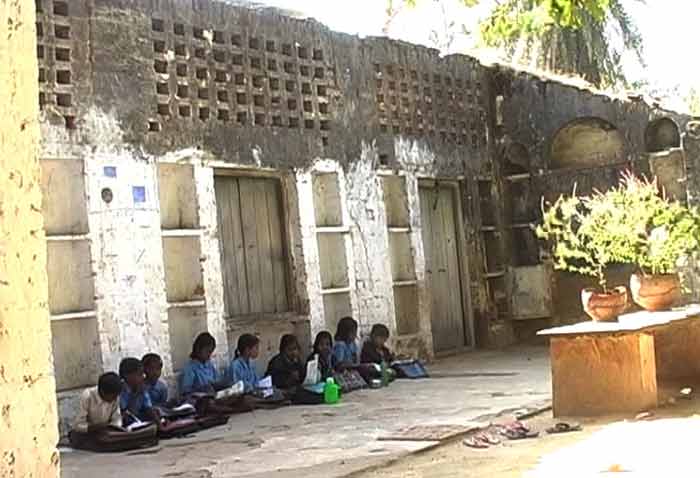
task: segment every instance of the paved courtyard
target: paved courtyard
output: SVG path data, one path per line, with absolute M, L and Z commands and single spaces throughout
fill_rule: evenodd
M 209 430 L 187 438 L 164 441 L 156 448 L 123 454 L 99 455 L 62 448 L 62 477 L 67 478 L 90 478 L 127 475 L 131 478 L 280 477 L 342 476 L 348 473 L 386 462 L 434 444 L 430 442 L 378 441 L 378 437 L 407 426 L 425 424 L 466 424 L 485 420 L 505 410 L 517 410 L 547 400 L 551 394 L 547 349 L 543 347 L 517 347 L 501 351 L 475 352 L 444 359 L 430 365 L 431 379 L 416 381 L 399 380 L 386 389 L 361 391 L 350 394 L 338 405 L 293 407 L 234 416 L 225 427 Z

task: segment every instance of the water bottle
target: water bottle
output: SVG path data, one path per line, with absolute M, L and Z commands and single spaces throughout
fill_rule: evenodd
M 339 391 L 340 387 L 337 385 L 332 377 L 329 377 L 326 381 L 324 388 L 324 402 L 327 404 L 336 404 L 339 400 Z
M 388 367 L 387 366 L 386 361 L 383 360 L 381 363 L 381 374 L 382 386 L 384 387 L 388 386 L 390 380 Z

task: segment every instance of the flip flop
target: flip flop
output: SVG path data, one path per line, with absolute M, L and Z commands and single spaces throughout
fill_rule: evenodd
M 530 432 L 530 428 L 521 421 L 517 420 L 511 423 L 513 428 L 520 429 L 526 432 Z
M 547 433 L 552 434 L 557 434 L 573 432 L 581 431 L 582 429 L 581 425 L 576 423 L 572 423 L 572 424 L 564 422 L 558 422 L 554 426 L 547 429 Z
M 500 433 L 510 440 L 519 440 L 531 438 L 535 438 L 539 436 L 539 432 L 533 431 L 526 431 L 522 429 L 514 428 L 507 428 Z
M 477 436 L 473 437 L 471 437 L 463 440 L 463 444 L 468 447 L 478 449 L 485 449 L 489 448 L 489 444 L 487 442 L 483 441 Z
M 477 434 L 477 438 L 482 441 L 485 442 L 490 445 L 497 445 L 501 444 L 501 440 L 489 434 L 483 433 L 478 435 Z

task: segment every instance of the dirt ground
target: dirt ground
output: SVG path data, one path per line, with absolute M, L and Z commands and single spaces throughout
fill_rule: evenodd
M 556 478 L 616 476 L 621 473 L 623 477 L 698 476 L 696 459 L 700 433 L 700 399 L 680 401 L 655 411 L 653 416 L 644 420 L 621 416 L 602 419 L 577 421 L 585 428 L 580 432 L 555 435 L 549 435 L 543 431 L 557 421 L 548 412 L 525 422 L 529 427 L 542 432 L 539 438 L 516 441 L 507 441 L 485 450 L 468 448 L 462 444 L 462 439 L 404 458 L 392 464 L 353 475 L 356 478 L 416 478 L 484 477 L 513 478 L 519 477 Z M 493 421 L 498 422 L 511 418 L 504 415 Z

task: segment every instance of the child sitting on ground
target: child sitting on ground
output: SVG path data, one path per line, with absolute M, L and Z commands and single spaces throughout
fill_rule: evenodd
M 154 408 L 149 395 L 146 391 L 145 384 L 144 369 L 141 361 L 135 358 L 130 357 L 122 360 L 119 367 L 119 374 L 124 383 L 119 399 L 121 412 L 124 425 L 127 426 L 138 421 L 150 421 L 159 425 L 160 421 L 160 416 L 158 410 Z
M 259 338 L 250 334 L 244 334 L 239 337 L 234 359 L 231 363 L 229 369 L 229 380 L 234 384 L 240 381 L 244 384 L 244 393 L 251 393 L 255 390 L 259 380 L 253 361 L 258 357 L 259 351 Z
M 155 426 L 137 433 L 130 434 L 122 428 L 122 417 L 119 404 L 119 397 L 122 390 L 122 382 L 119 376 L 112 371 L 99 376 L 97 387 L 90 388 L 83 391 L 81 395 L 79 411 L 69 435 L 71 446 L 77 449 L 84 449 L 94 451 L 123 451 L 153 444 L 157 442 Z
M 142 360 L 145 376 L 145 390 L 151 400 L 153 406 L 159 413 L 161 417 L 159 431 L 159 438 L 169 438 L 195 432 L 200 428 L 195 416 L 196 412 L 195 407 L 190 404 L 184 404 L 180 407 L 174 408 L 176 404 L 175 400 L 168 401 L 168 389 L 164 382 L 160 380 L 163 364 L 160 356 L 152 352 L 143 356 Z
M 286 334 L 281 339 L 279 349 L 279 353 L 270 360 L 266 374 L 270 376 L 272 380 L 273 386 L 281 390 L 296 404 L 318 404 L 323 402 L 323 395 L 306 390 L 303 386 L 306 372 L 304 364 L 301 361 L 301 348 L 297 339 L 294 335 Z
M 160 380 L 162 372 L 163 364 L 161 357 L 154 353 L 149 353 L 143 356 L 142 360 L 145 376 L 145 387 L 148 394 L 154 407 L 165 407 L 168 402 L 168 389 L 164 382 Z
M 394 358 L 393 354 L 386 345 L 390 335 L 389 329 L 384 324 L 374 324 L 371 330 L 370 337 L 364 343 L 362 349 L 360 359 L 361 363 L 375 365 L 374 370 L 369 371 L 369 375 L 373 378 L 382 378 L 382 365 L 387 374 L 387 380 L 393 380 L 395 377 L 395 372 L 390 368 Z
M 358 324 L 352 317 L 344 317 L 338 322 L 332 354 L 332 361 L 331 365 L 336 373 L 336 379 L 339 379 L 344 383 L 340 383 L 344 393 L 366 386 L 373 373 L 374 365 L 360 364 L 358 349 L 356 344 L 358 328 Z
M 297 339 L 294 335 L 288 334 L 284 334 L 281 339 L 279 349 L 279 353 L 272 358 L 269 363 L 266 374 L 271 377 L 273 386 L 282 390 L 289 390 L 300 386 L 303 382 L 305 374 L 305 369 L 300 360 L 300 347 Z
M 350 317 L 342 317 L 337 325 L 337 330 L 335 336 L 335 343 L 332 349 L 332 367 L 336 370 L 341 372 L 347 369 L 357 368 L 359 365 L 359 357 L 356 343 L 358 327 L 357 321 Z
M 263 391 L 258 386 L 260 379 L 255 369 L 254 360 L 259 356 L 259 338 L 250 334 L 244 334 L 239 337 L 234 359 L 229 368 L 229 380 L 233 383 L 242 382 L 244 386 L 244 393 L 250 395 L 251 401 L 255 408 L 275 408 L 289 403 L 286 395 L 279 390 L 268 389 L 269 394 L 263 394 Z
M 373 363 L 379 365 L 383 363 L 389 366 L 394 360 L 394 355 L 386 345 L 390 335 L 389 329 L 384 324 L 374 324 L 371 330 L 369 339 L 363 343 L 360 359 L 361 363 Z
M 328 378 L 333 377 L 334 373 L 332 362 L 332 354 L 333 342 L 331 333 L 327 331 L 322 331 L 317 334 L 314 342 L 313 351 L 307 359 L 307 363 L 316 359 L 318 360 L 318 365 L 321 381 L 325 381 Z
M 216 347 L 216 341 L 211 334 L 204 332 L 197 336 L 193 344 L 190 360 L 186 364 L 183 370 L 180 385 L 180 390 L 184 399 L 196 407 L 199 415 L 217 415 L 239 413 L 252 410 L 252 406 L 242 397 L 228 397 L 220 399 L 215 399 L 216 391 L 226 389 L 230 384 L 227 380 L 220 381 L 217 370 L 210 359 Z
M 424 378 L 429 375 L 422 363 L 418 360 L 407 358 L 397 361 L 396 357 L 386 345 L 390 335 L 389 329 L 384 324 L 375 324 L 371 330 L 369 339 L 363 345 L 361 355 L 361 363 L 366 364 L 375 364 L 374 370 L 370 372 L 370 377 L 375 378 L 387 379 L 390 381 L 396 378 Z M 382 364 L 387 375 L 383 378 L 381 370 Z

